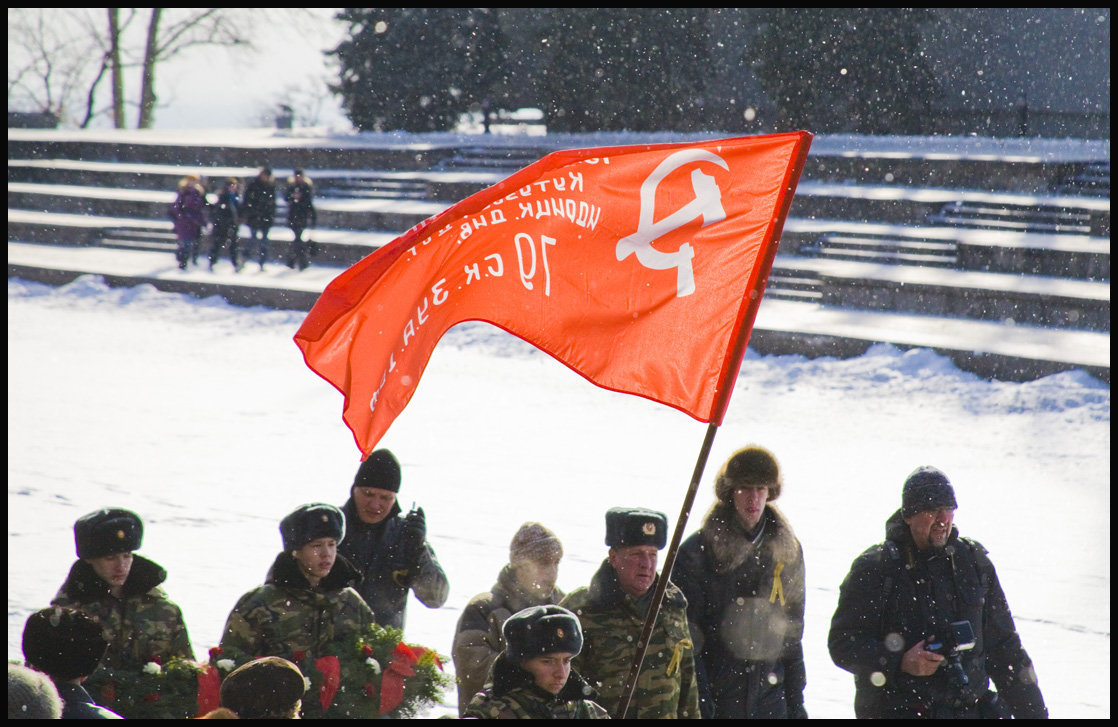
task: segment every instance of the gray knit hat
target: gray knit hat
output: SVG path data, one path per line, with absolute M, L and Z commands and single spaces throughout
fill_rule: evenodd
M 8 719 L 61 719 L 62 703 L 55 685 L 47 675 L 20 665 L 8 663 Z
M 905 481 L 902 490 L 902 517 L 909 517 L 921 512 L 944 509 L 957 509 L 957 503 L 952 485 L 944 473 L 935 467 L 921 466 L 912 472 Z
M 509 563 L 514 566 L 525 561 L 549 560 L 555 558 L 562 558 L 563 552 L 562 545 L 555 533 L 543 525 L 537 522 L 525 522 L 518 530 L 510 543 L 510 550 Z

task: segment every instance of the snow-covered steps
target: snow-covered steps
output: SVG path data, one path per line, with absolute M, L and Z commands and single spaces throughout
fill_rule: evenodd
M 1108 332 L 965 319 L 956 316 L 850 309 L 821 303 L 766 298 L 760 309 L 750 344 L 761 353 L 797 353 L 810 356 L 826 355 L 843 357 L 859 355 L 875 342 L 886 342 L 905 348 L 930 348 L 949 356 L 962 368 L 987 377 L 1026 381 L 1063 370 L 1081 368 L 1108 382 L 1110 374 L 1110 337 Z M 271 263 L 262 272 L 253 264 L 238 274 L 227 261 L 221 261 L 213 273 L 200 269 L 178 270 L 170 253 L 8 242 L 8 275 L 60 284 L 84 274 L 102 275 L 113 286 L 129 286 L 147 283 L 160 289 L 202 296 L 219 295 L 238 305 L 261 305 L 290 309 L 309 309 L 324 288 L 344 268 L 313 265 L 302 273 Z

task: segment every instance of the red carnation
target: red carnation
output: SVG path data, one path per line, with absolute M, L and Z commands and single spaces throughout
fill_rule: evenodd
M 155 692 L 151 694 L 146 694 L 143 698 L 145 702 L 155 702 L 160 700 L 161 696 Z
M 362 646 L 362 652 L 363 656 L 368 657 L 372 657 L 374 653 L 372 647 L 367 644 Z
M 305 651 L 298 650 L 293 653 L 293 661 L 299 662 L 304 660 L 306 656 Z

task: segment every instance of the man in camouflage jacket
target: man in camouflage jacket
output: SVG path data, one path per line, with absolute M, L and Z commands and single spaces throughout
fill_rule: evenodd
M 339 532 L 335 524 L 342 519 L 340 511 L 327 504 L 303 507 L 284 520 L 324 511 L 332 518 L 324 527 L 333 528 L 333 532 L 318 529 L 306 518 L 284 537 L 285 550 L 276 557 L 264 584 L 241 597 L 229 615 L 220 645 L 222 656 L 240 664 L 261 656 L 279 656 L 294 662 L 335 653 L 350 640 L 363 634 L 367 626 L 375 622 L 372 612 L 351 585 L 360 580 L 360 574 L 341 556 L 335 558 L 328 572 L 318 578 L 308 576 L 293 553 L 325 533 L 339 541 L 344 534 L 344 523 Z
M 584 641 L 579 621 L 573 613 L 553 604 L 528 607 L 509 617 L 502 627 L 504 648 L 494 663 L 485 689 L 474 696 L 464 711 L 465 718 L 496 719 L 609 719 L 609 714 L 595 700 L 595 691 L 572 667 L 572 660 L 582 649 Z
M 167 571 L 154 562 L 131 552 L 141 547 L 143 524 L 137 514 L 118 508 L 106 508 L 83 516 L 75 524 L 75 537 L 79 557 L 51 604 L 80 610 L 96 619 L 101 625 L 109 645 L 100 665 L 104 668 L 138 670 L 154 659 L 165 663 L 173 657 L 194 658 L 181 609 L 168 598 L 161 585 L 167 578 Z
M 625 682 L 630 671 L 636 648 L 660 574 L 655 572 L 657 552 L 667 544 L 667 520 L 664 514 L 640 508 L 612 508 L 606 515 L 609 557 L 592 578 L 590 587 L 577 589 L 559 604 L 575 613 L 581 621 L 585 641 L 582 651 L 573 663 L 577 671 L 590 682 L 598 685 L 598 702 L 616 719 Z M 688 627 L 686 599 L 680 589 L 669 582 L 645 655 L 626 717 L 638 719 L 676 718 L 700 718 L 693 649 Z

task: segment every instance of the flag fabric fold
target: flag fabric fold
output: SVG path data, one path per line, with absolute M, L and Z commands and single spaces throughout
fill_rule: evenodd
M 437 342 L 453 325 L 470 320 L 487 321 L 540 348 L 600 387 L 645 397 L 676 408 L 701 421 L 721 423 L 811 139 L 807 131 L 689 143 L 606 147 L 556 152 L 421 223 L 345 271 L 329 284 L 294 337 L 309 367 L 344 393 L 344 418 L 365 457 L 410 400 Z

